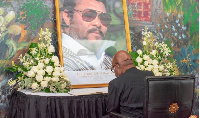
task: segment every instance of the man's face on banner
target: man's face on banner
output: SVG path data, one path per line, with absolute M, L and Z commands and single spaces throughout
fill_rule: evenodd
M 106 14 L 106 9 L 103 3 L 98 1 L 92 0 L 78 0 L 75 7 L 74 8 L 74 12 L 73 17 L 70 22 L 69 29 L 69 35 L 74 38 L 79 39 L 97 40 L 101 40 L 104 39 L 107 31 L 107 26 L 108 26 L 106 21 L 109 21 L 109 16 L 110 15 Z M 103 20 L 106 19 L 105 21 Z M 111 18 L 110 19 L 111 21 Z

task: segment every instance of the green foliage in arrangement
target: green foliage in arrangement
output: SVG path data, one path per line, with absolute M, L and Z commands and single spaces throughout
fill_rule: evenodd
M 13 61 L 12 63 L 12 67 L 9 67 L 5 69 L 8 70 L 12 72 L 18 72 L 18 73 L 14 80 L 12 78 L 8 80 L 8 85 L 10 85 L 12 90 L 12 88 L 17 88 L 18 90 L 23 89 L 30 89 L 34 90 L 32 92 L 42 91 L 46 92 L 61 93 L 66 93 L 70 91 L 71 85 L 69 80 L 67 76 L 65 76 L 64 69 L 59 63 L 59 60 L 57 56 L 54 56 L 55 49 L 53 45 L 51 45 L 51 34 L 47 28 L 45 32 L 41 30 L 39 40 L 42 42 L 38 43 L 33 43 L 29 46 L 29 50 L 24 56 L 20 55 L 19 59 L 21 63 L 19 65 L 15 65 Z
M 137 68 L 140 70 L 151 71 L 153 72 L 155 76 L 170 76 L 175 75 L 178 73 L 176 69 L 177 68 L 176 63 L 176 61 L 171 58 L 170 59 L 171 50 L 168 46 L 168 45 L 163 42 L 157 42 L 155 38 L 152 34 L 153 33 L 146 31 L 149 29 L 145 28 L 146 29 L 142 31 L 143 37 L 143 50 L 140 49 L 135 52 L 129 52 L 129 53 L 131 56 L 136 67 Z

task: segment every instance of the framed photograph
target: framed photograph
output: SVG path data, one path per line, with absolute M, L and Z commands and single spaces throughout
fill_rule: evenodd
M 99 87 L 104 87 L 108 86 L 109 81 L 115 78 L 115 74 L 111 71 L 112 65 L 112 59 L 115 53 L 120 50 L 125 50 L 131 51 L 130 39 L 129 32 L 124 29 L 129 29 L 128 22 L 127 10 L 126 5 L 126 0 L 120 1 L 122 0 L 55 0 L 56 16 L 56 20 L 58 37 L 58 41 L 59 53 L 61 65 L 63 65 L 65 69 L 65 74 L 68 76 L 73 88 Z

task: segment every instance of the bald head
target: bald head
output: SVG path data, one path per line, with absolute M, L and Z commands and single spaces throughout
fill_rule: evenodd
M 123 50 L 118 51 L 115 55 L 114 55 L 112 63 L 112 67 L 114 67 L 115 74 L 117 77 L 124 73 L 126 70 L 132 67 L 136 67 L 135 66 L 133 62 L 132 58 L 129 53 Z
M 112 65 L 117 64 L 119 64 L 123 66 L 132 65 L 130 64 L 134 65 L 133 64 L 132 58 L 129 53 L 123 50 L 121 50 L 117 52 L 114 56 L 113 60 Z

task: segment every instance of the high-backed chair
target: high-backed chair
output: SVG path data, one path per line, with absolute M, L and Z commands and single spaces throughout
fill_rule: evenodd
M 144 117 L 147 118 L 188 118 L 191 114 L 193 104 L 194 92 L 195 77 L 191 75 L 187 75 L 189 76 L 165 76 L 157 77 L 159 76 L 146 77 L 145 84 L 145 92 L 144 111 Z
M 145 89 L 144 110 L 144 118 L 189 118 L 189 117 L 191 113 L 193 104 L 194 92 L 195 77 L 191 75 L 187 75 L 183 76 L 150 76 L 146 77 L 145 82 Z M 112 118 L 130 118 L 126 116 L 119 113 L 118 113 L 113 112 L 109 113 Z

